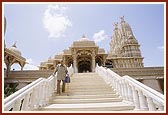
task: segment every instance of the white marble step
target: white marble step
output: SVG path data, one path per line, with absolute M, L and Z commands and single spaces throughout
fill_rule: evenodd
M 69 88 L 73 90 L 78 89 L 76 90 L 85 89 L 83 88 L 88 89 L 99 89 L 97 88 L 102 89 L 106 89 L 113 90 L 115 89 L 109 86 L 103 86 L 105 85 L 100 86 L 88 87 L 84 86 L 86 87 L 82 86 L 80 86 L 76 87 L 71 85 L 72 84 L 69 84 Z M 67 84 L 66 86 L 68 87 Z M 93 86 L 93 85 L 92 84 L 92 86 Z
M 135 107 L 131 105 L 123 102 L 113 102 L 111 103 L 90 103 L 74 104 L 52 104 L 46 107 L 44 107 L 38 110 L 43 111 L 126 111 L 135 109 L 133 108 Z
M 62 93 L 61 96 L 56 96 L 50 101 L 49 106 L 38 109 L 40 111 L 85 111 L 127 111 L 135 109 L 133 108 L 135 107 L 131 105 L 123 102 L 122 101 L 121 97 L 117 94 L 115 90 L 104 82 L 104 81 L 98 74 L 92 73 L 75 73 L 71 78 L 71 82 L 69 85 L 69 90 L 67 94 L 67 90 L 66 91 L 66 93 Z M 66 89 L 67 89 L 67 85 L 68 86 L 67 84 Z M 68 93 L 69 96 L 67 96 Z
M 84 95 L 72 95 L 70 92 L 68 97 L 65 92 L 64 94 L 63 94 L 60 95 L 62 96 L 55 96 L 54 100 L 55 99 L 86 99 L 90 98 L 88 99 L 95 98 L 93 99 L 102 98 L 116 98 L 120 96 L 117 94 L 106 94 L 92 95 L 88 95 L 90 94 Z
M 88 92 L 90 93 L 86 92 L 71 92 L 69 91 L 70 94 L 75 95 L 89 95 L 87 94 L 92 95 L 99 95 L 100 93 L 105 94 L 116 94 L 116 92 L 105 92 L 105 93 L 100 91 L 98 92 Z
M 50 102 L 51 103 L 55 104 L 53 103 L 58 104 L 71 103 L 75 104 L 76 103 L 101 103 L 102 102 L 103 103 L 108 102 L 106 103 L 111 102 L 120 102 L 123 100 L 119 98 L 95 98 L 97 99 L 91 98 L 92 99 L 88 98 L 84 98 L 86 99 L 55 99 Z
M 94 88 L 90 89 L 83 88 L 77 89 L 71 89 L 70 87 L 69 91 L 74 92 L 90 92 L 88 91 L 94 92 L 92 91 L 97 92 L 103 92 L 101 93 L 108 92 L 116 92 L 114 90 L 110 89 L 99 89 L 101 88 L 92 89 Z

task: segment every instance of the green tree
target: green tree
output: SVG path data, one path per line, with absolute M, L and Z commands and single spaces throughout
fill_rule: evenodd
M 13 83 L 9 84 L 5 84 L 4 89 L 4 98 L 5 98 L 12 94 L 18 90 L 17 87 L 19 84 L 17 83 Z

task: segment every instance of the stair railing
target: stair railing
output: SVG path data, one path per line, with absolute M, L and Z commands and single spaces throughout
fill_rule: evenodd
M 164 103 L 165 96 L 159 92 L 143 84 L 127 75 L 122 77 L 116 73 L 111 70 L 107 68 L 102 67 L 97 65 L 96 68 L 96 73 L 97 73 L 103 78 L 106 83 L 113 87 L 116 91 L 121 97 L 123 100 L 124 101 L 134 105 L 135 106 L 135 110 L 146 111 L 164 111 L 165 109 L 165 101 Z
M 50 77 L 46 79 L 47 78 L 40 78 L 34 81 L 21 89 L 17 91 L 11 95 L 4 99 L 4 112 L 11 111 L 30 111 L 40 108 L 38 107 L 46 106 L 48 103 L 51 98 L 52 100 L 53 95 L 55 92 L 57 88 L 57 77 L 55 77 L 56 75 L 55 76 L 51 75 Z M 68 68 L 68 72 L 70 76 L 73 74 L 73 69 L 72 65 Z

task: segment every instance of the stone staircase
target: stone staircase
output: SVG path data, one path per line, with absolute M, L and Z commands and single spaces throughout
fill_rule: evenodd
M 61 96 L 54 96 L 53 100 L 51 100 L 48 106 L 39 108 L 38 111 L 133 111 L 134 107 L 134 106 L 130 104 L 123 101 L 122 100 L 118 94 L 114 91 L 114 89 L 107 85 L 104 81 L 98 74 L 94 73 L 75 73 L 71 78 L 71 82 L 69 85 L 69 91 L 68 89 L 68 85 L 66 85 L 66 93 L 62 93 Z

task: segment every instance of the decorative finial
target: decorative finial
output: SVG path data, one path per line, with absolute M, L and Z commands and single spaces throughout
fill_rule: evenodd
M 51 59 L 51 55 L 50 57 L 47 59 Z
M 114 22 L 113 26 L 116 28 L 118 28 L 118 22 Z
M 85 34 L 83 34 L 82 38 L 86 38 Z
M 122 16 L 120 18 L 122 23 L 123 21 L 124 23 L 124 16 Z
M 15 43 L 11 46 L 17 48 L 16 45 L 17 42 L 15 40 Z

